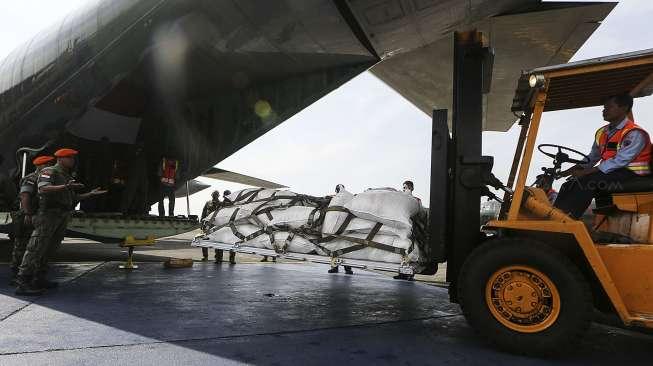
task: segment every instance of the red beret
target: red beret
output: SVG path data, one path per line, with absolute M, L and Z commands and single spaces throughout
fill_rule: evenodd
M 63 148 L 58 150 L 57 150 L 54 155 L 54 156 L 59 158 L 62 157 L 70 157 L 74 156 L 78 154 L 78 151 L 68 148 Z
M 33 165 L 42 165 L 50 162 L 54 160 L 54 157 L 50 156 L 40 156 L 38 157 L 37 157 L 32 161 Z

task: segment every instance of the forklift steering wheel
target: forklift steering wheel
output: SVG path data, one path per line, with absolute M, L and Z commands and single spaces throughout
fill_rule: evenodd
M 590 160 L 588 156 L 576 150 L 566 147 L 560 145 L 550 144 L 538 144 L 538 150 L 543 154 L 551 158 L 556 162 L 560 164 L 564 163 L 585 164 L 589 163 Z M 568 154 L 563 151 L 574 153 L 582 157 L 582 159 L 574 159 L 570 158 Z M 558 151 L 555 153 L 545 151 L 544 148 L 554 148 Z

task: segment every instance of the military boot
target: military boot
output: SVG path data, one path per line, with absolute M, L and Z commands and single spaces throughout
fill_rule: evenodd
M 208 261 L 208 248 L 203 248 L 205 247 L 201 248 L 202 250 L 202 261 Z
M 215 257 L 214 255 L 215 263 L 218 264 L 219 264 L 223 262 L 223 250 L 216 249 L 215 252 Z
M 394 279 L 410 281 L 414 281 L 414 275 L 402 274 L 401 273 L 392 277 L 394 278 Z
M 17 276 L 17 287 L 15 291 L 15 295 L 28 296 L 38 296 L 43 294 L 44 290 L 40 288 L 38 288 L 33 285 L 33 281 L 29 278 L 22 276 Z
M 339 272 L 339 268 L 340 267 L 336 266 L 331 268 L 328 270 L 328 273 L 337 273 Z

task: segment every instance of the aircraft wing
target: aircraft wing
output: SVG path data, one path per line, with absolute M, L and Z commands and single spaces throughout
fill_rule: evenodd
M 272 189 L 278 189 L 287 188 L 287 186 L 261 179 L 229 171 L 219 168 L 213 167 L 203 173 L 202 177 L 215 179 L 223 181 L 242 184 L 257 187 Z
M 510 109 L 516 83 L 522 70 L 567 62 L 598 27 L 617 3 L 558 3 L 554 2 L 537 4 L 519 11 L 500 14 L 476 23 L 472 26 L 484 33 L 484 41 L 495 50 L 494 66 L 491 83 L 491 92 L 485 96 L 484 129 L 494 131 L 507 131 L 516 119 Z M 371 70 L 373 74 L 382 80 L 425 113 L 431 115 L 433 109 L 442 108 L 452 110 L 453 41 L 450 34 L 426 46 L 390 57 L 375 65 Z M 470 25 L 459 25 L 468 29 Z
M 187 194 L 190 195 L 197 193 L 206 189 L 210 187 L 210 185 L 199 181 L 194 179 L 188 181 L 188 192 L 186 185 L 183 185 L 175 191 L 175 198 L 185 198 Z

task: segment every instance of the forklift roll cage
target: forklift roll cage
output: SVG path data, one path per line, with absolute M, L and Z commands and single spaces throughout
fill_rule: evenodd
M 517 179 L 512 197 L 508 195 L 499 219 L 488 222 L 485 228 L 511 232 L 538 232 L 573 235 L 589 265 L 615 310 L 625 325 L 653 327 L 653 274 L 649 267 L 653 261 L 653 224 L 649 221 L 648 240 L 642 243 L 630 244 L 598 243 L 593 240 L 585 224 L 552 207 L 543 190 L 526 186 L 538 132 L 544 112 L 602 105 L 607 97 L 620 93 L 630 93 L 634 98 L 651 95 L 653 91 L 653 49 L 637 52 L 536 69 L 523 73 L 519 81 L 512 109 L 516 112 L 523 112 L 525 117 L 520 119 L 522 131 L 508 185 L 510 189 L 516 172 Z M 642 192 L 611 193 L 613 205 L 621 211 L 653 216 L 653 184 L 650 189 Z M 595 132 L 588 129 L 588 136 Z

